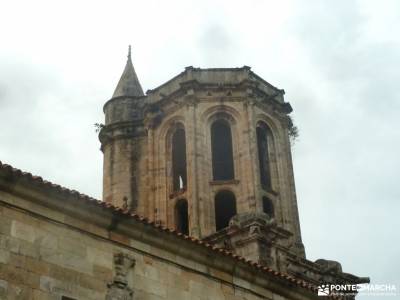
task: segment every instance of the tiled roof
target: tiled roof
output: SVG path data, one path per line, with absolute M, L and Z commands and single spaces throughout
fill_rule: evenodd
M 216 247 L 213 245 L 194 237 L 185 235 L 174 230 L 158 224 L 144 217 L 121 208 L 78 192 L 79 191 L 72 190 L 45 180 L 39 176 L 35 176 L 30 173 L 22 171 L 0 161 L 0 172 L 6 172 L 12 174 L 13 176 L 20 177 L 41 185 L 46 188 L 50 188 L 57 192 L 64 193 L 77 197 L 81 201 L 94 204 L 125 216 L 128 216 L 137 221 L 169 234 L 172 234 L 179 238 L 183 239 L 207 248 L 213 251 L 217 254 L 230 257 L 234 259 L 245 263 L 260 271 L 284 280 L 293 285 L 310 290 L 316 293 L 317 291 L 317 287 L 303 280 L 298 279 L 290 275 L 277 271 L 245 258 L 225 249 Z

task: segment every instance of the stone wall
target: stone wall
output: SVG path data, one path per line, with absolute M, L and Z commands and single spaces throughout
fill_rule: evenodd
M 5 181 L 0 171 L 0 299 L 60 299 L 64 296 L 74 299 L 105 299 L 108 289 L 107 284 L 112 282 L 115 275 L 114 255 L 122 253 L 135 260 L 135 266 L 127 271 L 127 286 L 134 291 L 133 299 L 141 300 L 182 299 L 230 299 L 235 300 L 280 299 L 312 299 L 314 294 L 274 275 L 268 275 L 245 263 L 219 254 L 215 251 L 133 217 L 125 215 L 92 200 L 85 202 L 75 195 L 67 192 L 58 192 L 51 188 L 7 177 Z

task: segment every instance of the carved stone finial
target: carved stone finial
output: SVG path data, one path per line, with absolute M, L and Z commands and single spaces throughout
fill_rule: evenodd
M 131 59 L 131 45 L 129 45 L 128 50 L 128 56 L 127 56 L 130 61 Z
M 336 261 L 323 259 L 318 259 L 314 262 L 319 265 L 322 271 L 325 272 L 342 273 L 342 268 L 340 263 Z
M 108 289 L 105 300 L 133 300 L 133 290 L 128 286 L 128 282 L 127 277 L 128 273 L 135 265 L 135 260 L 127 254 L 122 253 L 118 253 L 114 255 L 114 259 L 115 275 L 112 282 L 108 284 Z
M 126 278 L 129 270 L 135 266 L 135 260 L 127 255 L 128 254 L 119 253 L 115 255 L 114 256 L 115 273 L 114 282 L 118 282 L 122 283 L 127 284 L 127 280 Z
M 261 212 L 248 212 L 244 213 L 238 214 L 233 217 L 232 218 L 229 223 L 229 227 L 232 227 L 243 228 L 247 225 L 255 223 L 255 222 L 268 227 L 275 225 L 275 219 L 270 217 L 268 214 Z

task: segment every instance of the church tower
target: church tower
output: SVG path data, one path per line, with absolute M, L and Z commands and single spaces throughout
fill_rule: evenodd
M 341 271 L 341 265 L 335 261 L 320 260 L 313 262 L 306 260 L 301 235 L 291 153 L 290 134 L 293 125 L 289 116 L 292 110 L 290 104 L 284 100 L 284 91 L 273 86 L 251 71 L 250 67 L 205 69 L 190 67 L 160 86 L 144 93 L 134 70 L 129 52 L 126 66 L 112 98 L 104 104 L 105 123 L 99 135 L 104 156 L 103 200 L 112 204 L 135 212 L 156 223 L 229 250 L 248 259 L 313 282 L 356 282 L 359 278 Z
M 104 159 L 103 199 L 119 207 L 128 207 L 132 210 L 170 228 L 175 228 L 183 233 L 218 242 L 223 242 L 220 236 L 228 231 L 230 222 L 239 222 L 247 218 L 261 218 L 262 222 L 273 222 L 278 229 L 273 238 L 282 239 L 298 254 L 303 255 L 294 181 L 289 136 L 291 123 L 288 115 L 292 110 L 289 103 L 284 101 L 284 91 L 271 85 L 251 71 L 249 67 L 220 69 L 202 69 L 190 67 L 166 83 L 144 94 L 134 69 L 130 52 L 125 69 L 111 99 L 104 104 L 105 125 L 100 134 Z

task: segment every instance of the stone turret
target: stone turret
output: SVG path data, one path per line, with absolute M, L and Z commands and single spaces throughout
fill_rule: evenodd
M 105 124 L 100 132 L 99 137 L 101 144 L 101 148 L 104 154 L 103 175 L 103 200 L 119 207 L 128 207 L 134 210 L 137 208 L 137 201 L 139 197 L 141 184 L 140 183 L 143 167 L 143 160 L 140 159 L 146 142 L 145 138 L 145 130 L 143 124 L 143 110 L 145 97 L 132 63 L 130 46 L 128 56 L 125 68 L 111 99 L 105 103 L 103 110 L 105 114 Z

